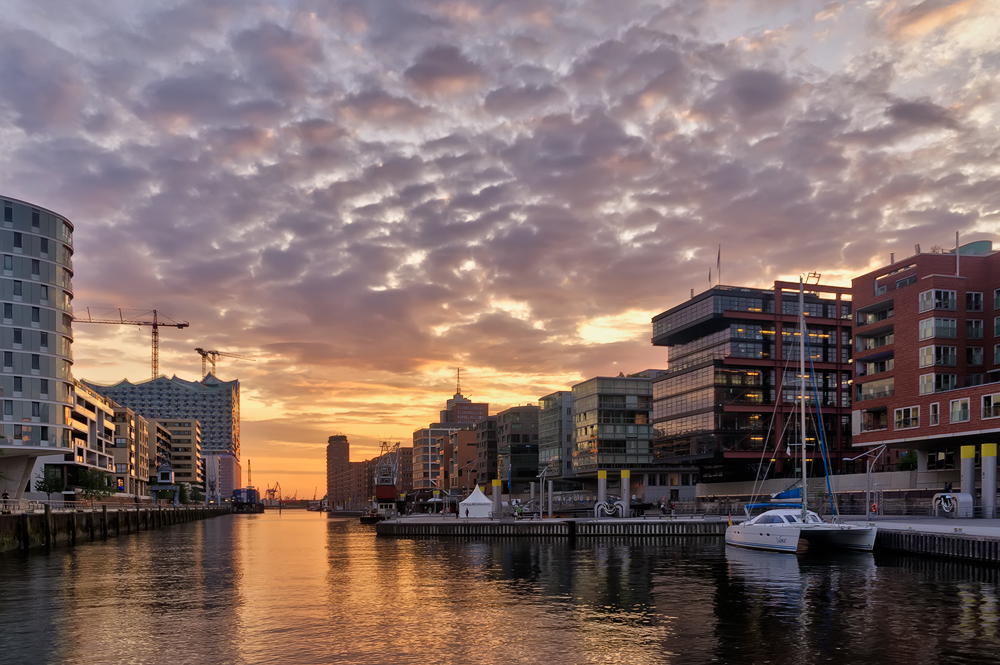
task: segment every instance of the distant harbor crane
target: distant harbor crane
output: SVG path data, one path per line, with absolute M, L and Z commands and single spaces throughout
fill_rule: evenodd
M 175 327 L 182 330 L 190 325 L 187 321 L 177 322 L 161 314 L 156 310 L 125 310 L 118 308 L 107 310 L 107 314 L 97 318 L 91 314 L 90 308 L 86 308 L 86 319 L 82 315 L 74 317 L 74 323 L 93 323 L 123 325 L 152 326 L 151 372 L 153 380 L 159 376 L 159 327 Z M 137 312 L 134 316 L 124 317 L 124 311 Z M 118 312 L 118 318 L 113 318 L 113 312 Z M 150 313 L 152 318 L 148 319 Z
M 202 359 L 202 377 L 207 376 L 207 364 L 211 363 L 212 373 L 215 374 L 216 370 L 216 364 L 219 357 L 228 357 L 247 360 L 255 362 L 257 360 L 247 356 L 215 350 L 207 350 L 200 348 L 193 349 L 200 354 Z

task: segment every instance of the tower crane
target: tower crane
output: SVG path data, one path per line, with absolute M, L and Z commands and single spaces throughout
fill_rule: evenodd
M 177 322 L 161 314 L 156 310 L 124 310 L 120 308 L 109 310 L 107 315 L 96 318 L 91 314 L 90 308 L 86 308 L 86 318 L 81 315 L 73 317 L 74 323 L 92 323 L 124 325 L 151 326 L 152 330 L 151 373 L 154 380 L 159 374 L 159 327 L 175 327 L 182 330 L 190 325 L 187 321 Z M 130 317 L 124 317 L 124 311 L 138 312 Z M 114 311 L 118 314 L 116 319 L 113 315 Z
M 207 350 L 200 348 L 194 348 L 201 355 L 202 361 L 202 377 L 207 376 L 207 364 L 211 363 L 212 373 L 215 374 L 216 370 L 216 365 L 218 357 L 228 357 L 247 360 L 255 362 L 257 360 L 247 356 L 215 350 Z

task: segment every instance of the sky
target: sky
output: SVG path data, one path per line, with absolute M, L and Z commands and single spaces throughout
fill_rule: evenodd
M 160 372 L 190 380 L 200 379 L 200 346 L 255 358 L 219 358 L 218 376 L 242 381 L 242 447 L 257 486 L 280 483 L 285 494 L 323 495 L 326 439 L 347 433 L 356 462 L 376 454 L 378 440 L 411 441 L 413 430 L 436 420 L 462 366 L 462 392 L 496 410 L 525 403 L 589 377 L 666 366 L 666 352 L 650 346 L 650 318 L 716 283 L 721 252 L 722 284 L 763 287 L 813 271 L 832 285 L 922 249 L 996 237 L 1000 213 L 1000 4 L 991 0 L 820 2 L 793 0 L 546 0 L 54 1 L 11 0 L 0 17 L 0 193 L 52 209 L 75 223 L 74 310 L 155 310 L 191 327 L 161 329 Z M 74 376 L 105 383 L 149 378 L 150 328 L 76 324 Z

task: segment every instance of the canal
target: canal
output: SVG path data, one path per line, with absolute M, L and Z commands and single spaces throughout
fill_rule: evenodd
M 543 663 L 547 665 L 597 663 L 999 663 L 1000 593 L 996 568 L 918 558 L 852 554 L 831 559 L 728 550 L 717 536 L 697 538 L 457 541 L 376 538 L 372 527 L 315 513 L 289 511 L 259 515 L 231 515 L 49 552 L 0 555 L 0 663 L 54 663 Z

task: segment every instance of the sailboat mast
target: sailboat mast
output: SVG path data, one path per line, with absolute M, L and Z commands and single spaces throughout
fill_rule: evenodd
M 803 280 L 800 275 L 800 284 L 798 301 L 799 319 L 800 391 L 801 425 L 801 454 L 802 476 L 801 519 L 805 522 L 807 515 L 807 481 L 806 458 L 806 422 L 805 359 L 805 344 L 806 326 L 804 310 L 804 295 Z

